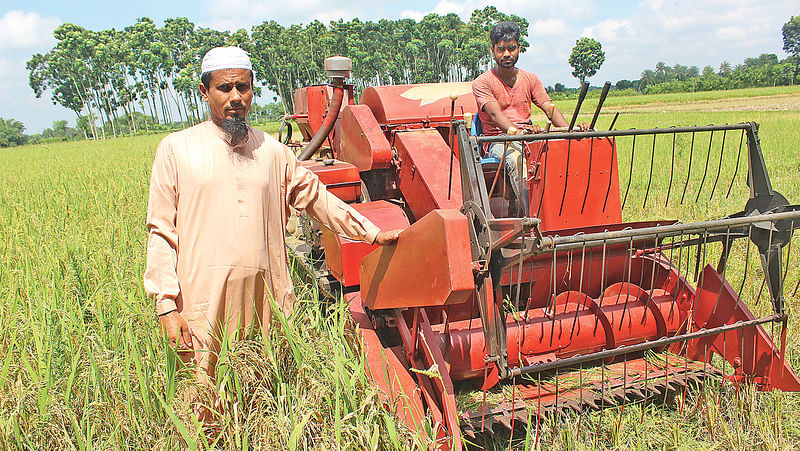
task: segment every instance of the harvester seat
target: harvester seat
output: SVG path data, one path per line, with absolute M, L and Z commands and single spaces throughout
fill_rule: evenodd
M 496 190 L 492 200 L 490 200 L 492 210 L 495 216 L 502 217 L 513 215 L 524 215 L 525 207 L 519 206 L 519 200 L 515 200 L 510 203 L 517 205 L 515 208 L 510 205 L 508 201 L 498 194 L 502 190 Z M 492 185 L 495 174 L 501 164 L 500 159 L 487 154 L 487 146 L 483 145 L 480 150 L 481 156 L 480 163 L 487 189 Z M 471 131 L 473 136 L 479 136 L 483 134 L 483 128 L 479 115 L 476 114 L 473 119 Z M 504 183 L 510 184 L 514 181 L 506 174 L 504 177 Z M 520 191 L 527 194 L 527 190 L 520 189 Z M 527 199 L 521 201 L 527 203 Z M 518 190 L 512 190 L 516 193 Z

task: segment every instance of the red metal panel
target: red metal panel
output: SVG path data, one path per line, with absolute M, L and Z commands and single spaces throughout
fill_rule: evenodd
M 305 141 L 309 141 L 320 128 L 326 115 L 333 93 L 333 87 L 330 85 L 312 85 L 295 90 L 294 97 L 295 115 L 293 115 Z M 347 85 L 345 91 L 345 97 L 343 101 L 343 105 L 353 104 L 352 95 L 352 85 Z
M 448 146 L 438 131 L 431 129 L 423 129 L 412 131 L 398 132 L 395 136 L 394 144 L 401 160 L 400 181 L 400 189 L 411 210 L 416 218 L 421 218 L 434 209 L 459 209 L 462 201 L 459 165 Z M 450 197 L 448 200 L 448 187 L 450 183 L 447 173 L 451 173 L 452 183 Z M 450 172 L 451 158 L 453 159 L 452 172 Z
M 458 95 L 454 112 L 457 118 L 463 118 L 464 113 L 476 114 L 477 110 L 477 104 L 472 93 L 471 82 L 461 83 L 442 83 L 399 85 L 369 87 L 364 90 L 360 100 L 361 104 L 369 106 L 378 122 L 383 125 L 392 124 L 405 124 L 409 123 L 450 121 L 451 104 L 450 94 Z
M 763 389 L 779 389 L 785 391 L 800 391 L 800 379 L 794 372 L 789 361 L 785 357 L 785 349 L 779 350 L 769 335 L 759 326 L 697 340 L 689 343 L 689 358 L 710 361 L 712 349 L 730 363 L 741 377 L 757 383 Z M 711 265 L 705 267 L 698 285 L 698 298 L 693 312 L 694 326 L 692 330 L 707 329 L 737 322 L 756 319 L 749 309 L 738 297 L 735 291 Z
M 330 192 L 346 202 L 355 202 L 361 195 L 361 183 L 359 171 L 356 167 L 349 163 L 336 160 L 307 160 L 300 162 L 304 167 L 315 173 L 320 180 Z
M 396 245 L 382 247 L 363 258 L 361 266 L 361 296 L 367 306 L 372 309 L 400 308 L 458 304 L 469 299 L 474 289 L 474 283 L 471 261 L 471 251 L 467 217 L 455 210 L 434 210 L 401 233 Z
M 350 287 L 358 285 L 360 280 L 359 275 L 361 261 L 365 256 L 380 246 L 376 244 L 370 244 L 359 241 L 354 241 L 336 234 L 329 229 L 323 227 L 322 244 L 325 251 L 326 266 L 331 273 L 343 286 Z M 387 230 L 405 229 L 410 224 L 401 207 L 382 200 L 371 202 L 350 205 L 381 229 Z
M 382 130 L 368 106 L 363 105 L 353 105 L 344 107 L 341 115 L 339 136 L 340 142 L 336 157 L 349 162 L 357 167 L 359 171 L 366 171 L 374 169 L 388 168 L 391 164 L 392 154 L 391 147 Z
M 350 312 L 358 327 L 361 338 L 362 350 L 365 356 L 364 363 L 371 380 L 377 385 L 382 400 L 397 414 L 398 418 L 412 430 L 419 428 L 425 416 L 419 388 L 407 368 L 409 363 L 403 359 L 390 349 L 385 349 L 381 343 L 364 309 L 360 296 L 357 292 L 346 295 Z
M 615 144 L 614 139 L 595 138 L 576 140 L 554 140 L 529 144 L 527 155 L 530 204 L 530 215 L 539 217 L 542 221 L 541 227 L 543 231 L 621 223 L 620 193 Z

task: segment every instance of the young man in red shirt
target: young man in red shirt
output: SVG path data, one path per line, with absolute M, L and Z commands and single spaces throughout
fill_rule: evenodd
M 539 78 L 534 74 L 515 67 L 520 51 L 520 31 L 518 25 L 512 22 L 500 22 L 490 30 L 491 51 L 497 65 L 474 80 L 472 86 L 479 110 L 478 114 L 483 128 L 483 134 L 490 136 L 508 133 L 510 127 L 517 128 L 517 133 L 539 133 L 542 129 L 537 125 L 531 123 L 531 103 L 542 110 L 555 127 L 568 127 L 566 119 L 551 100 Z M 528 214 L 528 200 L 527 191 L 522 182 L 525 173 L 520 142 L 509 143 L 507 152 L 505 143 L 495 143 L 487 149 L 489 155 L 500 160 L 505 155 L 505 164 L 508 170 L 514 191 L 524 212 Z M 583 130 L 586 126 L 582 124 L 578 127 Z

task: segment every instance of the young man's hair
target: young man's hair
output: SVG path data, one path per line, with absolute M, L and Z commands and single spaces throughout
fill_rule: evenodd
M 493 47 L 494 46 L 503 41 L 509 42 L 514 41 L 519 42 L 520 36 L 520 28 L 515 22 L 505 21 L 496 24 L 490 31 L 490 39 Z

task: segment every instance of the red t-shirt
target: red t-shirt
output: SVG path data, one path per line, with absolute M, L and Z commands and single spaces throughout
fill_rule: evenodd
M 509 87 L 498 77 L 494 68 L 482 74 L 472 82 L 472 89 L 478 105 L 478 112 L 483 128 L 483 134 L 489 136 L 496 135 L 506 132 L 495 125 L 483 108 L 485 104 L 491 101 L 495 101 L 499 104 L 502 111 L 512 123 L 519 127 L 529 124 L 531 119 L 531 103 L 540 108 L 545 103 L 551 100 L 539 78 L 534 74 L 518 69 L 516 82 L 513 87 Z

